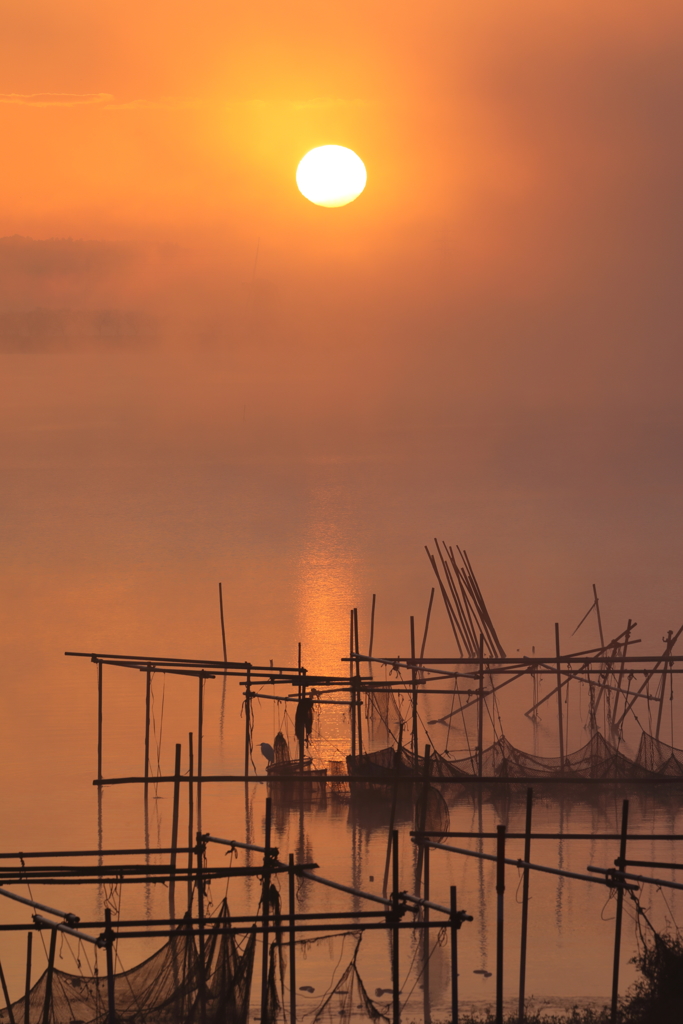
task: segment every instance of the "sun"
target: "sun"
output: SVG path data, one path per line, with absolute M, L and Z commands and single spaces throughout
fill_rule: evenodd
M 364 190 L 367 179 L 367 173 L 363 162 L 354 151 L 346 147 L 335 145 L 325 145 L 311 150 L 300 160 L 296 174 L 296 181 L 299 190 L 304 197 L 316 205 L 327 207 L 341 207 L 354 201 Z

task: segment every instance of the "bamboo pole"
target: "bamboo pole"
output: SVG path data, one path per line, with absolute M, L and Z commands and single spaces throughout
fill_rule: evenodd
M 103 667 L 101 662 L 98 662 L 98 710 L 97 714 L 98 728 L 97 736 L 98 780 L 102 779 L 103 730 Z
M 496 978 L 496 1024 L 503 1024 L 504 969 L 504 903 L 505 881 L 505 847 L 506 829 L 505 825 L 499 825 L 497 829 L 497 866 L 496 881 L 497 903 L 497 943 Z
M 145 718 L 145 762 L 144 766 L 145 784 L 145 788 L 147 788 L 150 771 L 150 728 L 151 706 L 151 669 L 148 665 L 146 676 Z
M 479 641 L 479 691 L 478 714 L 478 775 L 480 779 L 483 777 L 483 723 L 484 701 L 484 637 L 480 632 Z
M 169 913 L 171 918 L 175 918 L 175 877 L 177 857 L 179 812 L 180 790 L 181 752 L 181 744 L 175 744 L 175 767 L 173 801 L 170 866 L 169 870 L 172 880 L 169 884 Z
M 294 855 L 290 852 L 288 862 L 288 885 L 289 907 L 289 943 L 290 947 L 289 970 L 290 1000 L 290 1024 L 296 1024 L 296 946 L 295 942 L 296 928 Z
M 263 864 L 262 911 L 262 960 L 261 983 L 261 1007 L 260 1014 L 261 1024 L 268 1024 L 268 982 L 269 948 L 268 938 L 269 926 L 270 869 L 271 863 L 271 798 L 267 796 L 265 804 L 265 840 L 264 844 L 265 850 Z
M 417 701 L 417 676 L 415 662 L 416 653 L 415 640 L 415 627 L 414 616 L 410 616 L 410 634 L 411 656 L 412 701 L 412 749 L 415 763 L 414 770 L 417 774 L 418 766 L 418 724 Z
M 24 1024 L 30 1024 L 30 1000 L 31 982 L 32 952 L 33 932 L 29 931 L 27 938 L 26 973 L 25 978 L 24 1013 Z
M 113 947 L 114 937 L 111 926 L 111 909 L 106 907 L 105 912 L 106 957 L 107 979 L 108 1013 L 107 1018 L 108 1024 L 116 1024 L 115 989 L 115 982 L 113 958 Z M 53 937 L 57 934 L 53 932 Z
M 357 696 L 357 713 L 358 747 L 359 757 L 363 755 L 362 718 L 361 684 L 360 679 L 360 663 L 357 656 L 356 658 L 356 674 Z M 354 633 L 354 643 L 356 656 L 360 653 L 359 641 L 358 612 L 357 608 L 353 609 Z
M 202 825 L 202 784 L 203 762 L 203 730 L 204 708 L 204 677 L 200 675 L 198 678 L 198 731 L 197 754 L 197 830 L 201 833 Z
M 357 748 L 356 739 L 356 729 L 357 725 L 356 708 L 355 680 L 356 668 L 354 664 L 354 645 L 353 622 L 353 610 L 350 610 L 349 648 L 349 679 L 350 701 L 349 705 L 351 723 L 351 752 L 352 758 L 356 757 Z
M 399 919 L 399 890 L 400 886 L 399 875 L 398 831 L 394 830 L 392 834 L 392 905 L 391 916 L 393 921 L 392 936 L 392 1024 L 400 1024 L 400 986 L 399 963 L 399 930 L 397 926 Z
M 402 766 L 402 751 L 403 723 L 401 722 L 399 726 L 399 735 L 397 747 L 394 756 L 394 777 L 392 789 L 392 797 L 388 835 L 387 850 L 383 883 L 383 896 L 387 897 L 388 880 L 392 849 L 392 840 L 395 822 L 397 799 L 398 786 L 401 764 Z
M 52 989 L 57 936 L 57 929 L 55 928 L 51 933 L 46 976 L 44 1002 L 42 1016 L 42 1024 L 49 1024 L 50 1014 L 52 999 Z
M 616 900 L 615 931 L 611 1005 L 610 1024 L 617 1024 L 618 1014 L 618 999 L 621 937 L 623 910 L 623 900 L 624 888 L 621 884 L 617 890 Z M 616 867 L 618 871 L 624 871 L 628 831 L 628 823 L 629 801 L 625 799 L 622 805 L 622 817 L 619 856 L 615 862 Z
M 557 674 L 557 688 L 558 718 L 560 769 L 564 773 L 565 762 L 564 753 L 564 739 L 563 720 L 562 697 L 562 684 L 560 654 L 559 624 L 555 622 L 555 638 Z
M 426 926 L 423 932 L 423 1016 L 424 1024 L 431 1024 L 430 989 L 430 966 L 429 933 L 430 909 L 427 902 L 424 907 L 424 921 Z M 423 891 L 425 901 L 430 901 L 430 858 L 429 847 L 421 845 L 420 849 L 423 853 L 423 861 L 424 883 Z
M 194 798 L 193 781 L 194 765 L 193 734 L 189 732 L 188 741 L 188 769 L 189 773 L 188 786 L 188 864 L 187 868 L 188 882 L 187 892 L 188 900 L 188 913 L 192 914 L 193 896 L 193 885 L 192 881 L 193 867 L 193 846 L 194 824 Z
M 425 745 L 424 762 L 424 778 L 422 790 L 422 799 L 419 818 L 417 822 L 417 827 L 421 834 L 426 830 L 426 823 L 427 803 L 429 794 L 431 761 L 430 755 L 432 747 L 428 744 Z M 417 848 L 417 858 L 415 884 L 415 891 L 417 896 L 420 897 L 422 874 L 424 846 L 421 842 Z
M 6 1003 L 7 1012 L 10 1024 L 15 1024 L 15 1020 L 4 973 L 1 962 L 0 965 L 0 982 L 2 986 L 3 993 Z
M 522 915 L 520 947 L 520 969 L 518 1014 L 519 1024 L 523 1024 L 525 1017 L 525 998 L 527 943 L 530 871 L 528 867 L 524 867 L 523 873 Z M 533 797 L 533 788 L 527 788 L 524 854 L 524 861 L 528 864 L 530 860 L 531 846 L 532 813 Z
M 458 973 L 458 952 L 457 935 L 459 926 L 459 922 L 457 908 L 457 888 L 454 886 L 450 886 L 450 922 L 451 944 L 451 993 L 452 1013 L 451 1018 L 452 1024 L 459 1024 Z
M 251 678 L 250 669 L 248 666 L 245 693 L 245 740 L 244 763 L 244 771 L 245 783 L 249 775 L 249 762 L 251 743 Z

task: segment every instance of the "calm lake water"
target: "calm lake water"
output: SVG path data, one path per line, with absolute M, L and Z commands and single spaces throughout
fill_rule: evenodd
M 491 415 L 480 426 L 489 441 L 481 460 L 461 453 L 455 430 L 470 422 L 473 409 L 431 411 L 426 384 L 412 406 L 405 383 L 392 396 L 361 386 L 364 401 L 345 402 L 345 386 L 358 370 L 342 365 L 327 402 L 315 362 L 303 380 L 263 353 L 231 357 L 177 352 L 164 355 L 2 357 L 3 562 L 2 719 L 5 783 L 0 792 L 4 851 L 168 844 L 172 806 L 170 786 L 152 787 L 146 808 L 141 787 L 110 787 L 98 798 L 96 787 L 96 673 L 87 659 L 63 658 L 64 650 L 218 658 L 221 652 L 217 584 L 224 583 L 229 658 L 296 665 L 298 642 L 310 672 L 343 672 L 350 606 L 360 608 L 362 646 L 366 644 L 371 596 L 377 593 L 376 653 L 407 654 L 411 613 L 422 624 L 433 579 L 422 547 L 436 535 L 468 548 L 507 652 L 551 651 L 554 622 L 579 650 L 596 643 L 593 619 L 569 637 L 592 600 L 591 584 L 597 581 L 610 636 L 635 617 L 644 653 L 658 651 L 675 605 L 678 578 L 662 553 L 669 534 L 645 538 L 637 560 L 619 557 L 643 510 L 638 495 L 609 532 L 614 494 L 593 481 L 591 494 L 557 480 L 522 485 L 496 447 L 504 432 Z M 532 878 L 527 992 L 539 998 L 605 997 L 610 991 L 614 902 L 602 887 L 539 875 Z M 279 850 L 317 862 L 323 875 L 381 893 L 389 822 L 387 802 L 337 797 L 276 807 L 275 828 Z M 537 792 L 535 828 L 596 833 L 594 842 L 537 842 L 532 859 L 578 871 L 611 864 L 618 850 L 596 834 L 618 830 L 623 796 L 631 798 L 631 830 L 683 832 L 679 793 L 628 787 Z M 493 999 L 494 977 L 495 949 L 494 864 L 445 853 L 432 854 L 432 898 L 447 903 L 450 884 L 475 920 L 460 931 L 462 1000 Z M 110 668 L 105 675 L 104 776 L 139 775 L 143 768 L 144 676 Z M 204 787 L 203 827 L 218 835 L 261 842 L 266 786 L 209 784 Z M 170 773 L 174 746 L 195 730 L 196 683 L 158 675 L 154 679 L 153 765 Z M 229 680 L 221 731 L 221 679 L 207 682 L 205 772 L 240 772 L 243 764 L 244 727 L 239 686 Z M 448 794 L 451 829 L 522 828 L 524 791 L 484 802 L 453 788 Z M 523 714 L 532 701 L 528 679 L 500 696 L 505 734 L 519 747 L 555 754 L 552 713 L 535 728 Z M 352 951 L 347 938 L 312 947 L 300 969 L 302 1009 L 311 1010 Z M 312 753 L 323 761 L 342 759 L 349 750 L 345 709 L 331 706 L 316 714 Z M 369 995 L 391 985 L 387 937 L 379 933 L 364 938 L 358 961 Z M 520 914 L 519 872 L 508 868 L 506 994 L 515 996 Z M 401 966 L 407 1020 L 422 1017 L 417 947 L 404 939 Z M 139 886 L 111 896 L 124 915 L 165 914 L 166 893 Z M 87 917 L 101 914 L 103 893 L 83 887 L 33 894 Z M 261 701 L 256 710 L 254 763 L 264 768 L 257 746 L 287 726 L 287 706 Z M 434 1016 L 448 1013 L 449 951 L 438 943 L 430 963 Z M 0 954 L 13 997 L 22 989 L 23 939 L 0 935 Z M 641 895 L 649 916 L 659 927 L 680 917 L 679 897 L 650 887 Z M 400 819 L 401 885 L 413 889 L 412 819 L 407 808 Z M 353 908 L 345 896 L 301 883 L 302 907 Z M 455 654 L 445 616 L 436 605 L 427 654 Z M 255 907 L 255 886 L 233 879 L 227 893 L 233 913 Z M 627 904 L 622 989 L 633 980 L 634 914 Z M 464 732 L 437 727 L 429 737 L 438 749 L 466 750 Z M 681 860 L 673 845 L 644 839 L 637 850 L 645 858 Z M 579 694 L 572 697 L 569 750 L 585 743 Z M 153 949 L 151 941 L 120 944 L 121 964 L 131 966 Z M 679 727 L 678 700 L 665 714 L 664 738 Z M 14 905 L 2 907 L 4 921 L 26 921 L 26 912 Z M 66 941 L 60 951 L 60 967 L 74 967 Z M 625 741 L 637 743 L 637 727 L 631 722 Z

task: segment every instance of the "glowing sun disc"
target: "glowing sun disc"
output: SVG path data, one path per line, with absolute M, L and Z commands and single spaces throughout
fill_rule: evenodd
M 355 200 L 364 190 L 367 179 L 367 173 L 363 162 L 354 151 L 346 147 L 334 145 L 327 145 L 312 149 L 303 157 L 298 166 L 296 174 L 296 182 L 299 190 L 303 196 L 316 205 L 328 207 L 338 207 L 346 205 Z

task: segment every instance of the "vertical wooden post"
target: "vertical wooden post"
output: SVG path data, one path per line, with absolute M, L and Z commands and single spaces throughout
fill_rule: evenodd
M 219 589 L 219 601 L 220 617 L 222 640 L 222 645 L 224 662 L 227 662 L 227 654 L 226 637 L 224 615 L 222 584 L 220 581 L 218 585 Z
M 565 762 L 564 757 L 564 737 L 563 720 L 562 697 L 562 684 L 560 654 L 559 624 L 555 623 L 556 668 L 557 680 L 558 720 L 560 761 L 561 767 L 561 773 L 564 773 Z
M 270 884 L 271 877 L 269 871 L 271 860 L 270 848 L 271 844 L 271 798 L 267 796 L 265 807 L 265 845 L 262 898 L 262 965 L 261 988 L 261 1024 L 268 1024 L 268 983 L 269 949 L 268 935 L 269 927 L 269 906 Z
M 483 776 L 483 729 L 484 707 L 484 640 L 483 633 L 480 633 L 479 640 L 479 691 L 478 714 L 478 773 L 480 780 Z
M 361 682 L 361 674 L 360 663 L 357 657 L 356 658 L 357 718 L 358 752 L 361 757 L 363 753 L 362 719 Z M 358 614 L 357 608 L 353 609 L 354 629 L 354 644 L 356 656 L 360 655 L 359 643 Z
M 416 654 L 415 639 L 415 631 L 414 616 L 410 616 L 410 638 L 411 650 L 412 706 L 412 747 L 414 759 L 414 774 L 417 775 L 418 771 L 418 720 L 417 697 L 417 675 L 415 661 Z
M 54 964 L 56 949 L 57 933 L 57 929 L 52 929 L 50 941 L 45 987 L 45 992 L 42 1019 L 42 1024 L 49 1024 L 52 999 L 52 988 L 54 968 Z
M 116 1024 L 115 991 L 114 969 L 113 958 L 113 947 L 114 937 L 111 926 L 111 909 L 106 907 L 105 913 L 106 955 L 107 979 L 108 1007 L 108 1024 Z
M 198 679 L 198 732 L 197 755 L 197 830 L 201 833 L 202 825 L 202 783 L 203 761 L 203 730 L 204 708 L 204 685 L 205 681 L 204 677 L 200 675 Z
M 530 868 L 523 868 L 523 875 L 522 915 L 520 949 L 520 970 L 518 1016 L 519 1024 L 523 1024 L 525 1017 L 525 991 L 527 942 Z M 533 793 L 533 788 L 527 788 L 524 855 L 523 860 L 528 863 L 530 859 Z
M 198 920 L 199 972 L 200 989 L 199 993 L 200 1013 L 200 1024 L 205 1024 L 206 1016 L 206 988 L 207 984 L 204 900 L 203 861 L 205 846 L 202 840 L 201 831 L 198 831 L 196 837 L 196 859 L 197 897 L 198 910 L 197 914 Z
M 392 798 L 388 836 L 387 850 L 383 883 L 383 897 L 386 898 L 387 894 L 388 880 L 390 867 L 394 826 L 396 814 L 397 797 L 399 776 L 402 763 L 402 752 L 403 722 L 399 722 L 399 732 L 398 745 L 394 755 L 394 776 L 392 788 Z
M 187 884 L 188 900 L 187 911 L 192 916 L 193 898 L 193 887 L 192 883 L 193 863 L 194 804 L 193 775 L 194 769 L 193 734 L 189 732 L 188 741 L 188 875 Z
M 605 648 L 602 624 L 598 596 L 596 586 L 594 583 L 592 587 L 594 595 L 594 604 L 596 611 L 601 648 Z
M 27 937 L 27 947 L 26 966 L 25 987 L 24 1010 L 24 1024 L 30 1024 L 30 1000 L 31 980 L 32 952 L 33 932 L 29 931 Z
M 394 926 L 392 930 L 392 1007 L 393 1011 L 392 1018 L 392 1024 L 400 1024 L 400 994 L 399 987 L 400 983 L 399 968 L 399 928 Z M 400 887 L 399 872 L 398 845 L 399 833 L 395 829 L 392 834 L 392 916 L 394 925 L 398 924 L 399 885 Z
M 423 1014 L 424 1024 L 430 1024 L 431 1020 L 430 995 L 430 929 L 426 926 L 423 930 Z M 423 862 L 424 882 L 423 891 L 425 900 L 430 900 L 430 850 L 429 846 L 423 846 Z M 429 907 L 425 906 L 423 916 L 425 925 L 429 925 L 430 917 Z
M 618 1000 L 620 953 L 621 935 L 623 911 L 623 897 L 624 891 L 623 884 L 617 888 L 616 905 L 614 950 L 611 1007 L 611 1024 L 616 1024 L 618 1012 Z M 629 800 L 625 799 L 622 806 L 622 817 L 619 856 L 615 863 L 618 871 L 624 871 L 625 865 L 628 825 Z
M 503 1024 L 504 961 L 504 903 L 505 881 L 505 844 L 506 828 L 503 824 L 497 827 L 497 866 L 496 881 L 497 903 L 497 952 L 496 975 L 496 1024 Z
M 458 957 L 457 953 L 458 949 L 457 942 L 458 925 L 457 908 L 457 890 L 455 886 L 450 886 L 450 920 L 451 942 L 451 991 L 452 1013 L 451 1018 L 452 1024 L 459 1024 L 458 991 Z
M 169 915 L 171 919 L 175 919 L 175 880 L 177 856 L 179 812 L 181 759 L 181 745 L 176 743 L 175 750 L 173 805 L 171 843 L 169 895 Z
M 101 662 L 98 662 L 98 729 L 97 750 L 98 764 L 97 773 L 98 781 L 102 781 L 102 759 L 103 737 L 103 667 Z
M 295 933 L 295 889 L 294 856 L 290 852 L 288 866 L 289 925 L 289 944 L 290 948 L 289 967 L 290 1007 L 290 1024 L 296 1024 L 296 956 Z
M 247 665 L 247 675 L 245 691 L 245 740 L 244 763 L 244 771 L 245 783 L 248 779 L 249 773 L 249 761 L 251 741 L 251 665 Z
M 148 664 L 146 675 L 146 691 L 145 714 L 145 762 L 144 767 L 145 789 L 147 789 L 150 773 L 150 729 L 151 707 L 151 669 Z

